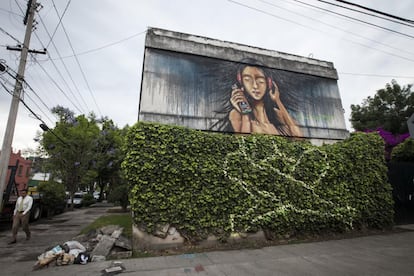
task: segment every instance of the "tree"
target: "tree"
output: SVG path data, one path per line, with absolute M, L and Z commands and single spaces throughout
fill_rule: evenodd
M 75 117 L 73 112 L 60 106 L 58 106 L 52 109 L 52 112 L 58 116 L 59 120 L 54 128 L 44 132 L 40 142 L 44 150 L 47 152 L 48 158 L 47 166 L 49 171 L 56 177 L 60 178 L 73 198 L 73 194 L 78 190 L 84 178 L 89 175 L 88 172 L 90 169 L 92 159 L 94 155 L 94 144 L 99 134 L 99 129 L 92 114 L 87 118 L 83 115 Z
M 95 149 L 93 161 L 93 168 L 96 181 L 100 189 L 100 195 L 99 200 L 102 199 L 104 190 L 109 194 L 113 188 L 118 185 L 122 185 L 123 179 L 120 174 L 120 165 L 124 157 L 124 155 L 121 150 L 122 140 L 124 130 L 120 130 L 114 125 L 113 121 L 103 117 L 100 121 L 101 129 L 98 137 L 95 142 L 96 149 Z
M 402 87 L 394 80 L 392 80 L 391 84 L 387 83 L 384 89 L 378 90 L 374 97 L 370 96 L 363 101 L 362 105 L 351 105 L 351 118 L 350 120 L 354 129 L 358 131 L 372 130 L 381 127 L 381 128 L 394 134 L 402 134 L 408 132 L 407 120 L 414 112 L 414 94 L 411 90 L 412 84 Z

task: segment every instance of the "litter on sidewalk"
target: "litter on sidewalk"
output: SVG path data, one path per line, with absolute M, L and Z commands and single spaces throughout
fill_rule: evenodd
M 74 264 L 79 264 L 84 265 L 89 262 L 104 261 L 109 257 L 115 259 L 120 257 L 127 258 L 132 256 L 131 242 L 121 235 L 124 228 L 114 225 L 110 225 L 93 232 L 83 235 L 78 236 L 60 245 L 56 245 L 48 249 L 37 257 L 37 260 L 32 270 L 38 270 L 53 265 L 60 266 Z M 126 268 L 115 265 L 108 270 L 108 273 L 122 272 Z

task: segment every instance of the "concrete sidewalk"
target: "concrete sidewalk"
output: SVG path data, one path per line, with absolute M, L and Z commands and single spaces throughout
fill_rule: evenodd
M 127 269 L 119 275 L 223 275 L 227 276 L 276 275 L 407 275 L 414 275 L 414 231 L 403 232 L 384 235 L 378 235 L 348 239 L 299 244 L 274 246 L 251 250 L 222 251 L 172 256 L 120 260 Z M 111 261 L 89 263 L 85 265 L 74 265 L 46 268 L 39 271 L 22 271 L 18 272 L 2 267 L 2 275 L 46 275 L 51 276 L 56 275 L 103 275 L 102 271 L 111 265 Z M 414 229 L 414 225 L 406 225 L 405 229 Z M 18 265 L 25 266 L 22 262 L 10 266 Z

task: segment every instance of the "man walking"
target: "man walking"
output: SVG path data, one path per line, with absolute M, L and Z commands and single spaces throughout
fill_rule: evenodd
M 26 240 L 30 240 L 31 234 L 29 228 L 29 224 L 30 210 L 32 207 L 33 202 L 33 198 L 27 194 L 27 188 L 26 188 L 22 190 L 21 189 L 19 198 L 17 200 L 14 211 L 12 230 L 13 240 L 8 244 L 13 244 L 17 242 L 17 235 L 20 225 L 21 225 L 26 234 Z

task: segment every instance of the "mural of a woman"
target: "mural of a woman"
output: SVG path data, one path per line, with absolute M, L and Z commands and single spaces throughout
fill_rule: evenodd
M 280 98 L 281 92 L 277 84 L 266 71 L 262 66 L 258 65 L 255 60 L 250 59 L 238 65 L 235 82 L 232 87 L 228 102 L 230 105 L 225 109 L 229 110 L 228 115 L 223 119 L 228 121 L 230 125 L 226 128 L 231 131 L 239 133 L 259 133 L 298 137 L 303 137 L 302 133 L 296 122 L 290 115 Z

